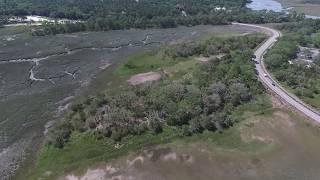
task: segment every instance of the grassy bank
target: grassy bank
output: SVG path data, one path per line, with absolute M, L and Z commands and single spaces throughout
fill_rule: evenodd
M 139 136 L 129 136 L 123 139 L 119 147 L 110 139 L 102 139 L 98 140 L 93 134 L 87 133 L 73 133 L 68 144 L 62 149 L 55 148 L 52 146 L 45 146 L 40 153 L 35 169 L 29 179 L 37 179 L 38 177 L 42 177 L 46 179 L 54 179 L 62 175 L 72 171 L 76 171 L 80 172 L 89 166 L 99 162 L 107 161 L 137 150 L 147 146 L 169 142 L 178 137 L 181 136 L 181 130 L 166 128 L 162 133 L 156 136 L 150 133 L 146 133 Z

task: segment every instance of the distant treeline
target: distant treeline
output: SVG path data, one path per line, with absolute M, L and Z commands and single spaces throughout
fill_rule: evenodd
M 316 4 L 320 4 L 320 1 L 318 0 L 301 0 L 303 1 L 299 3 L 305 3 Z
M 202 24 L 220 25 L 227 24 L 233 21 L 252 23 L 267 23 L 286 22 L 302 18 L 299 16 L 287 16 L 281 13 L 269 12 L 254 12 L 244 7 L 248 0 L 185 0 L 181 1 L 173 0 L 116 0 L 118 1 L 110 0 L 53 0 L 0 0 L 0 14 L 5 15 L 15 15 L 19 16 L 30 15 L 39 15 L 57 18 L 80 19 L 86 21 L 82 23 L 76 23 L 62 24 L 48 23 L 41 27 L 33 30 L 33 35 L 43 35 L 75 32 L 84 31 L 102 31 L 135 28 L 172 28 L 181 25 L 190 26 Z
M 150 18 L 141 17 L 141 18 L 133 16 L 122 14 L 124 15 L 105 17 L 94 17 L 90 18 L 83 23 L 70 23 L 64 24 L 50 23 L 46 23 L 42 26 L 34 29 L 31 34 L 38 36 L 54 34 L 66 33 L 70 33 L 84 31 L 102 31 L 115 30 L 135 28 L 145 29 L 146 28 L 172 28 L 176 27 L 180 25 L 188 26 L 201 25 L 199 24 L 208 25 L 224 25 L 229 24 L 234 21 L 246 23 L 252 23 L 256 24 L 263 23 L 271 23 L 288 22 L 295 21 L 303 19 L 303 16 L 296 14 L 292 14 L 288 16 L 285 16 L 280 13 L 270 12 L 255 12 L 247 10 L 242 10 L 241 9 L 230 12 L 225 11 L 221 12 L 212 12 L 209 14 L 198 14 L 191 16 L 173 15 L 175 16 L 157 16 Z
M 207 14 L 215 10 L 216 7 L 225 7 L 229 9 L 237 9 L 245 6 L 247 0 L 165 0 L 167 1 L 159 0 L 93 0 L 0 0 L 0 14 L 9 15 L 35 15 L 46 16 L 56 18 L 81 19 L 85 20 L 94 17 L 109 17 L 107 16 L 115 17 L 124 14 L 126 14 L 131 17 L 151 19 L 154 17 L 163 17 L 180 15 L 183 9 L 188 15 Z
M 129 135 L 139 135 L 144 133 L 150 131 L 156 134 L 161 133 L 164 127 L 182 128 L 184 136 L 188 136 L 194 133 L 200 133 L 205 130 L 214 131 L 222 131 L 235 123 L 236 119 L 232 118 L 232 113 L 235 108 L 254 99 L 260 94 L 264 92 L 263 86 L 257 79 L 255 72 L 255 67 L 251 60 L 252 54 L 252 49 L 264 40 L 266 36 L 256 35 L 249 35 L 238 37 L 214 37 L 204 42 L 183 44 L 162 49 L 158 52 L 154 52 L 154 56 L 161 57 L 161 61 L 169 61 L 170 63 L 179 63 L 193 56 L 197 56 L 201 54 L 207 56 L 217 55 L 222 53 L 226 55 L 222 58 L 212 58 L 212 60 L 180 78 L 174 80 L 165 78 L 155 83 L 120 89 L 116 92 L 112 93 L 105 93 L 89 97 L 81 103 L 73 105 L 70 111 L 63 121 L 50 131 L 48 142 L 54 146 L 62 148 L 73 132 L 90 132 L 95 134 L 97 138 L 110 138 L 117 142 Z M 136 66 L 125 66 L 134 69 Z

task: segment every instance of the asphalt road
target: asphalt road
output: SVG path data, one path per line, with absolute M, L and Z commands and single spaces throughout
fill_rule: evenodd
M 266 53 L 268 49 L 272 47 L 277 40 L 281 35 L 281 32 L 277 30 L 270 28 L 262 26 L 256 25 L 247 24 L 239 23 L 232 23 L 235 25 L 245 26 L 255 28 L 257 28 L 270 35 L 270 37 L 262 44 L 256 49 L 255 53 L 256 59 L 259 63 L 260 64 L 256 64 L 256 68 L 259 74 L 259 77 L 262 82 L 271 90 L 279 96 L 290 105 L 306 115 L 308 117 L 311 119 L 315 120 L 316 122 L 320 123 L 320 112 L 313 108 L 309 105 L 305 103 L 296 96 L 293 94 L 284 89 L 270 74 L 266 69 L 264 65 L 263 58 L 264 54 Z

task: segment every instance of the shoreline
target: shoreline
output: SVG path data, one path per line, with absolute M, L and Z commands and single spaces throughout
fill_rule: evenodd
M 320 4 L 302 3 L 296 2 L 292 2 L 292 0 L 275 0 L 275 1 L 280 3 L 283 7 L 285 9 L 289 8 L 293 8 L 297 12 L 306 14 L 306 16 L 312 18 L 316 18 L 314 17 L 320 18 Z
M 306 18 L 316 19 L 320 19 L 320 14 L 319 10 L 320 8 L 320 4 L 306 4 L 308 3 L 301 4 L 297 2 L 292 2 L 289 0 L 269 0 L 265 1 L 259 0 L 252 0 L 252 1 L 253 2 L 247 3 L 246 7 L 254 11 L 259 11 L 263 10 L 279 12 L 288 13 L 292 11 L 295 11 L 299 13 L 304 13 Z

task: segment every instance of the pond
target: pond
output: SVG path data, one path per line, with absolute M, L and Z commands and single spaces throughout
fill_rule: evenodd
M 270 11 L 281 12 L 283 9 L 282 5 L 278 2 L 273 0 L 252 0 L 252 2 L 247 4 L 247 7 L 253 10 L 266 10 Z
M 264 10 L 278 12 L 284 12 L 288 13 L 288 11 L 292 9 L 291 7 L 287 8 L 285 8 L 278 2 L 274 0 L 251 0 L 252 2 L 247 4 L 247 8 L 254 10 L 260 11 L 258 10 Z M 320 17 L 318 16 L 306 15 L 306 18 L 315 19 L 320 19 Z

